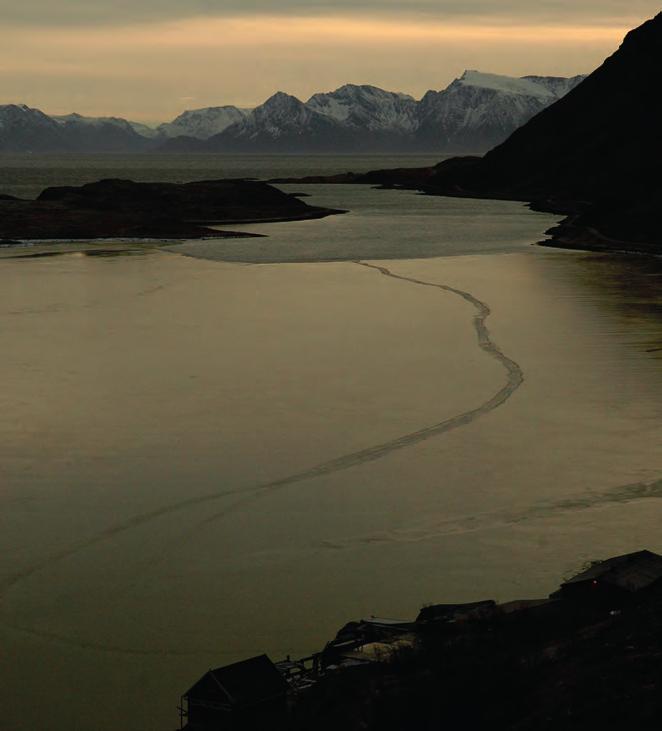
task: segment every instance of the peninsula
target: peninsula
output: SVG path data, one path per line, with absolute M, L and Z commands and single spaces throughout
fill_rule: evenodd
M 283 192 L 265 183 L 251 180 L 217 180 L 186 183 L 139 183 L 127 180 L 109 179 L 76 187 L 54 187 L 45 189 L 36 200 L 25 200 L 6 195 L 0 196 L 0 243 L 7 245 L 27 240 L 136 239 L 188 239 L 209 237 L 218 238 L 250 235 L 219 230 L 211 227 L 245 223 L 314 219 L 344 212 L 307 205 L 297 197 Z

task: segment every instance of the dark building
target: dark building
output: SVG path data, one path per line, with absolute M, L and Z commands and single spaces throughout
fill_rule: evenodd
M 182 696 L 181 710 L 182 728 L 191 731 L 239 731 L 263 729 L 276 729 L 284 727 L 287 717 L 287 697 L 288 685 L 276 667 L 265 654 L 244 661 L 209 671 Z
M 482 619 L 486 619 L 494 614 L 497 606 L 495 600 L 485 600 L 476 602 L 459 604 L 441 604 L 425 606 L 420 611 L 416 621 L 417 624 L 442 623 L 452 623 L 460 621 L 464 621 Z
M 643 550 L 597 562 L 582 572 L 562 584 L 560 589 L 550 596 L 557 598 L 586 601 L 622 603 L 640 592 L 662 584 L 662 556 L 649 551 Z

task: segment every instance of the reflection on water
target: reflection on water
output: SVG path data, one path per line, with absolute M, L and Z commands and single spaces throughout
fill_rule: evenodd
M 617 317 L 619 336 L 640 347 L 644 348 L 651 353 L 659 352 L 662 348 L 659 324 L 662 320 L 662 258 L 647 256 L 625 256 L 621 255 L 599 256 L 588 254 L 579 254 L 579 261 L 586 265 L 574 268 L 572 274 L 578 284 L 586 293 L 587 298 L 593 298 L 599 307 L 608 307 Z
M 335 186 L 307 185 L 310 204 L 333 208 L 343 207 L 351 209 L 348 214 L 327 218 L 322 225 L 315 221 L 232 226 L 233 230 L 265 235 L 263 239 L 243 238 L 209 241 L 192 241 L 178 246 L 176 252 L 214 260 L 260 263 L 334 261 L 365 259 L 418 258 L 467 254 L 521 251 L 542 238 L 542 233 L 557 223 L 557 218 L 548 214 L 529 211 L 523 203 L 424 196 L 412 191 L 379 190 L 366 186 L 339 185 Z M 296 192 L 298 186 L 281 186 L 286 192 Z
M 47 251 L 33 251 L 28 247 L 19 247 L 16 251 L 1 257 L 5 259 L 32 258 L 46 258 L 62 256 L 70 256 L 103 257 L 141 256 L 149 253 L 153 250 L 149 248 L 124 249 L 122 248 L 110 249 L 96 248 L 84 249 L 74 252 L 67 250 L 66 245 L 59 249 Z
M 392 209 L 380 212 L 375 190 L 338 188 L 323 194 L 330 198 L 356 195 L 353 243 L 338 235 L 343 217 L 278 228 L 271 241 L 281 253 L 345 250 L 440 251 L 439 238 L 478 247 L 482 236 L 489 253 L 378 262 L 398 279 L 350 261 L 253 266 L 154 252 L 149 256 L 68 255 L 0 261 L 0 347 L 1 351 L 0 488 L 3 522 L 0 538 L 0 639 L 7 662 L 0 691 L 4 730 L 174 728 L 178 696 L 206 667 L 265 651 L 277 656 L 315 650 L 346 621 L 366 614 L 411 617 L 424 602 L 541 596 L 584 561 L 644 547 L 660 551 L 662 455 L 662 363 L 656 349 L 662 341 L 658 262 L 533 248 L 524 237 L 548 222 L 509 204 L 488 203 L 471 222 L 439 200 L 415 197 L 411 240 Z M 456 425 L 378 454 L 373 449 L 445 423 Z M 505 399 L 494 402 L 518 368 L 523 378 Z M 301 232 L 286 250 L 284 230 Z M 372 459 L 342 461 L 369 452 Z

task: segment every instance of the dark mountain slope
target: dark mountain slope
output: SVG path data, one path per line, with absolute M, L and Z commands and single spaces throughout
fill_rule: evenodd
M 568 244 L 580 231 L 603 240 L 608 247 L 611 239 L 662 246 L 657 213 L 662 196 L 662 95 L 659 90 L 662 73 L 662 13 L 629 33 L 619 50 L 574 90 L 519 129 L 505 142 L 480 159 L 466 160 L 463 165 L 441 164 L 427 182 L 431 192 L 489 196 L 539 201 L 540 207 L 556 211 L 576 211 L 562 233 Z
M 62 128 L 55 120 L 36 109 L 23 105 L 0 105 L 0 153 L 29 152 L 66 152 L 71 151 L 71 143 Z
M 134 153 L 148 151 L 152 145 L 152 141 L 136 132 L 126 120 L 120 119 L 88 119 L 75 114 L 60 119 L 62 134 L 70 149 L 80 153 Z

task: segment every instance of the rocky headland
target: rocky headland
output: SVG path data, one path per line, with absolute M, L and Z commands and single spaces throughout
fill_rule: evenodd
M 248 236 L 211 227 L 244 223 L 315 219 L 342 212 L 308 205 L 295 196 L 287 194 L 265 183 L 251 180 L 217 180 L 186 183 L 138 183 L 127 180 L 110 179 L 75 187 L 51 187 L 43 191 L 36 200 L 19 199 L 6 195 L 0 196 L 0 243 L 7 245 L 27 240 L 132 239 L 186 239 L 210 237 Z

